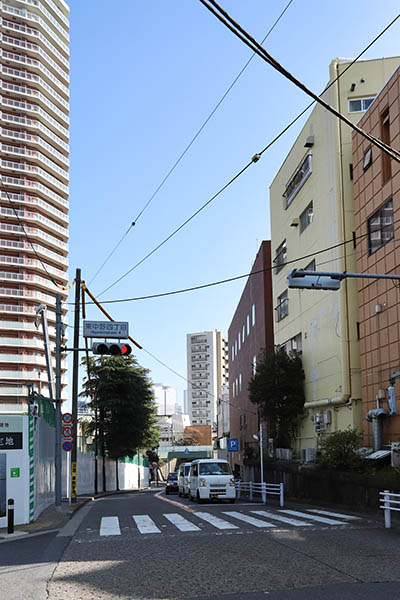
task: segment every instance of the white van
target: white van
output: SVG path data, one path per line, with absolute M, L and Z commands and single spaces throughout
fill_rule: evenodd
M 186 462 L 181 464 L 178 471 L 178 495 L 186 497 L 189 495 L 188 478 L 189 473 L 191 464 L 190 462 Z
M 199 459 L 192 462 L 190 467 L 189 478 L 189 498 L 198 502 L 209 499 L 220 499 L 218 500 L 228 499 L 231 503 L 235 502 L 236 495 L 233 475 L 228 461 L 215 459 Z

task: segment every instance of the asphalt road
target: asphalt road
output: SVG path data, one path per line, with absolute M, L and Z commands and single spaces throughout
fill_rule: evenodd
M 139 600 L 148 599 L 223 600 L 258 600 L 268 598 L 272 600 L 400 600 L 400 531 L 398 526 L 390 530 L 384 529 L 382 516 L 372 517 L 338 509 L 333 509 L 289 503 L 282 511 L 276 503 L 261 505 L 239 502 L 235 504 L 195 504 L 174 495 L 155 497 L 153 491 L 98 499 L 82 508 L 62 530 L 0 544 L 0 596 L 12 600 Z

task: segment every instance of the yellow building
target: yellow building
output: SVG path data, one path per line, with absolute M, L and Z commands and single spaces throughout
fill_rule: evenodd
M 289 268 L 305 268 L 323 271 L 356 271 L 357 241 L 355 235 L 352 170 L 352 151 L 351 128 L 339 120 L 320 105 L 316 105 L 270 187 L 271 245 L 273 265 L 273 296 L 275 308 L 275 344 L 286 347 L 287 351 L 301 352 L 305 374 L 306 412 L 299 421 L 298 436 L 294 445 L 294 451 L 306 460 L 310 460 L 325 434 L 351 427 L 361 428 L 361 386 L 357 297 L 357 279 L 344 280 L 338 291 L 288 289 L 286 278 Z M 334 82 L 324 94 L 324 99 L 356 124 L 400 62 L 399 56 L 393 58 L 359 61 L 345 71 L 351 61 L 347 59 L 334 59 L 330 65 L 330 82 Z

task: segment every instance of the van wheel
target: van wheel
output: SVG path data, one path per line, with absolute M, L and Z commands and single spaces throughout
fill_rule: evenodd
M 202 502 L 202 498 L 201 500 L 200 496 L 198 491 L 196 497 L 196 502 L 199 504 L 203 503 Z

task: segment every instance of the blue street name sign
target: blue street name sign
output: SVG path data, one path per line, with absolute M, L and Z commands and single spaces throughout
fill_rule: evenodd
M 228 438 L 227 444 L 227 448 L 229 452 L 235 452 L 239 451 L 239 439 L 237 438 Z

